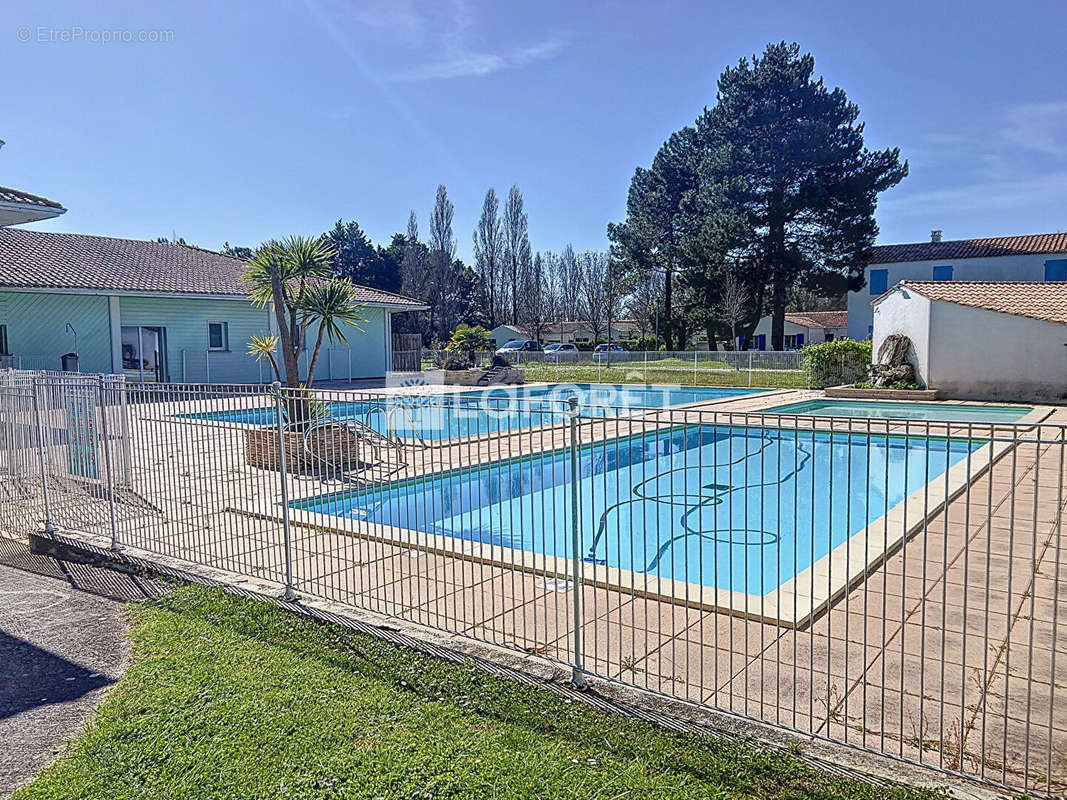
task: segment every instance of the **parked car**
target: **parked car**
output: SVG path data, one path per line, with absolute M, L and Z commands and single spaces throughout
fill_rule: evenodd
M 509 341 L 497 350 L 495 354 L 505 356 L 511 354 L 537 352 L 538 353 L 542 352 L 542 348 L 539 342 L 535 340 L 528 340 L 517 339 Z
M 578 349 L 576 345 L 569 343 L 553 343 L 544 347 L 544 354 L 555 355 L 569 353 L 579 353 Z
M 610 361 L 614 354 L 627 352 L 626 349 L 617 343 L 613 343 L 601 344 L 596 345 L 593 352 L 593 360 L 597 361 L 602 359 Z

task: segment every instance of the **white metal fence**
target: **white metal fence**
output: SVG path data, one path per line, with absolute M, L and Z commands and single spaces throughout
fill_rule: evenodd
M 677 396 L 642 394 L 640 407 L 619 396 L 426 396 L 317 391 L 314 399 L 278 388 L 127 385 L 72 378 L 25 376 L 0 384 L 0 446 L 5 532 L 16 534 L 49 527 L 149 558 L 166 556 L 272 582 L 291 596 L 327 599 L 499 645 L 568 666 L 576 679 L 620 682 L 732 714 L 1033 794 L 1059 795 L 1067 785 L 1066 645 L 1062 638 L 1066 428 L 1061 424 L 1012 421 L 987 410 L 944 412 L 951 420 L 859 419 L 787 415 L 759 409 L 752 394 L 716 411 L 670 406 Z M 97 437 L 85 437 L 86 421 L 94 421 Z
M 779 386 L 795 388 L 811 388 L 862 381 L 867 377 L 866 365 L 847 355 L 840 356 L 837 364 L 825 367 L 817 374 L 810 369 L 802 351 L 750 351 L 620 351 L 614 352 L 570 351 L 558 352 L 520 351 L 507 353 L 504 357 L 512 363 L 526 370 L 528 378 L 540 380 L 568 380 L 577 374 L 586 380 L 593 379 L 599 382 L 621 382 L 670 383 L 682 385 L 712 385 Z M 439 367 L 450 354 L 446 351 L 424 351 L 426 368 Z M 475 363 L 486 363 L 494 357 L 492 352 L 475 353 Z

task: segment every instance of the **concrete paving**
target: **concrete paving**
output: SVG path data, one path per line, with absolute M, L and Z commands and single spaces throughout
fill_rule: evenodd
M 1067 549 L 1061 545 L 1066 512 L 1064 408 L 1057 408 L 1043 429 L 1022 426 L 1010 449 L 942 508 L 922 503 L 923 524 L 879 563 L 850 571 L 827 611 L 802 627 L 728 613 L 684 595 L 648 595 L 599 578 L 597 567 L 587 567 L 581 594 L 580 639 L 586 670 L 596 675 L 789 728 L 1005 784 L 1058 792 L 1067 787 L 1067 645 L 1062 633 L 1067 606 Z M 286 563 L 283 528 L 278 517 L 279 475 L 245 464 L 245 428 L 190 421 L 183 413 L 262 406 L 262 397 L 234 395 L 131 406 L 131 484 L 117 489 L 114 521 L 103 497 L 62 476 L 62 449 L 51 498 L 53 518 L 59 528 L 105 546 L 113 529 L 130 554 L 148 559 L 167 557 L 221 570 L 236 585 L 247 579 L 282 584 Z M 357 520 L 338 520 L 329 525 L 292 527 L 292 580 L 299 594 L 456 633 L 568 664 L 575 645 L 575 592 L 550 569 L 533 564 L 473 558 L 456 539 L 449 549 L 420 547 Z M 412 477 L 558 448 L 567 442 L 566 427 L 558 424 L 404 450 L 405 463 L 388 478 Z M 700 418 L 692 408 L 581 422 L 583 443 L 690 423 L 766 426 L 760 412 L 771 406 L 817 396 L 813 391 L 737 398 L 705 407 L 721 416 Z M 796 421 L 797 429 L 989 437 L 983 426 Z M 10 485 L 10 526 L 23 532 L 39 526 L 41 504 L 34 479 Z M 310 475 L 289 475 L 288 498 L 352 487 Z
M 0 775 L 0 798 L 5 798 L 31 779 L 61 752 L 65 742 L 79 733 L 95 708 L 124 673 L 130 652 L 122 606 L 127 601 L 146 598 L 162 589 L 156 583 L 82 565 L 70 564 L 31 554 L 24 544 L 0 537 Z

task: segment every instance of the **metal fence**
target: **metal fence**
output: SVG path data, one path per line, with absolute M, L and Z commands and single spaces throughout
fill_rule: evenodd
M 852 383 L 866 379 L 866 364 L 842 355 L 836 367 L 825 368 L 814 375 L 800 351 L 752 351 L 621 351 L 609 352 L 575 351 L 553 352 L 525 351 L 509 352 L 504 357 L 525 370 L 529 380 L 595 380 L 599 382 L 632 382 L 689 385 L 779 386 L 789 388 L 806 388 Z M 445 351 L 424 351 L 424 368 L 438 368 L 449 354 Z M 493 356 L 492 352 L 475 353 L 475 363 L 487 363 Z
M 1067 595 L 1061 582 L 1067 429 L 1060 424 L 973 418 L 968 421 L 836 418 L 777 415 L 759 395 L 740 395 L 727 406 L 672 406 L 669 392 L 635 407 L 624 394 L 588 396 L 571 390 L 554 397 L 383 394 L 232 387 L 146 386 L 41 377 L 0 385 L 0 442 L 5 532 L 20 534 L 51 526 L 150 558 L 158 554 L 272 582 L 290 596 L 327 599 L 555 661 L 581 682 L 592 678 L 622 683 L 765 723 L 1031 793 L 1057 795 L 1067 786 L 1067 648 L 1060 631 Z

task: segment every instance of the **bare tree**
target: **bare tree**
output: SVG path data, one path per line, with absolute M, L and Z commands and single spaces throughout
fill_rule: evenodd
M 524 208 L 523 196 L 516 184 L 510 189 L 503 216 L 503 241 L 506 275 L 510 297 L 510 322 L 517 325 L 519 316 L 519 299 L 521 270 L 530 261 L 530 245 L 528 233 L 528 220 Z
M 581 273 L 580 292 L 580 307 L 585 320 L 588 324 L 595 345 L 603 334 L 608 311 L 609 300 L 606 296 L 609 274 L 609 258 L 606 253 L 589 251 L 578 257 L 579 268 Z
M 430 222 L 430 236 L 429 247 L 433 282 L 430 300 L 432 323 L 440 340 L 449 334 L 454 326 L 454 300 L 456 296 L 456 272 L 453 268 L 456 246 L 453 230 L 454 207 L 447 195 L 447 191 L 445 185 L 439 185 L 436 194 L 435 203 Z
M 727 272 L 721 283 L 720 293 L 717 309 L 723 321 L 729 325 L 731 333 L 731 349 L 736 348 L 737 344 L 737 325 L 748 316 L 750 300 L 748 290 L 742 281 L 732 272 Z M 709 348 L 716 349 L 713 342 L 709 342 Z
M 521 314 L 521 322 L 534 339 L 541 340 L 551 318 L 552 311 L 551 290 L 546 274 L 544 260 L 539 252 L 529 266 L 523 269 L 521 284 L 522 301 L 520 306 Z
M 483 283 L 486 292 L 490 327 L 495 327 L 498 319 L 502 318 L 501 275 L 501 264 L 503 253 L 502 225 L 499 214 L 499 201 L 494 189 L 490 188 L 486 193 L 479 222 L 474 232 L 474 245 L 475 267 Z
M 571 245 L 567 244 L 562 253 L 558 265 L 558 279 L 560 299 L 560 313 L 561 321 L 575 321 L 580 314 L 582 290 L 582 271 L 580 262 Z
M 407 237 L 410 243 L 414 243 L 418 242 L 418 226 L 416 213 L 413 208 L 410 212 L 407 227 Z
M 644 278 L 638 282 L 636 289 L 626 298 L 625 307 L 627 315 L 636 322 L 642 339 L 656 332 L 658 312 L 662 305 L 663 278 L 662 273 L 651 269 Z

